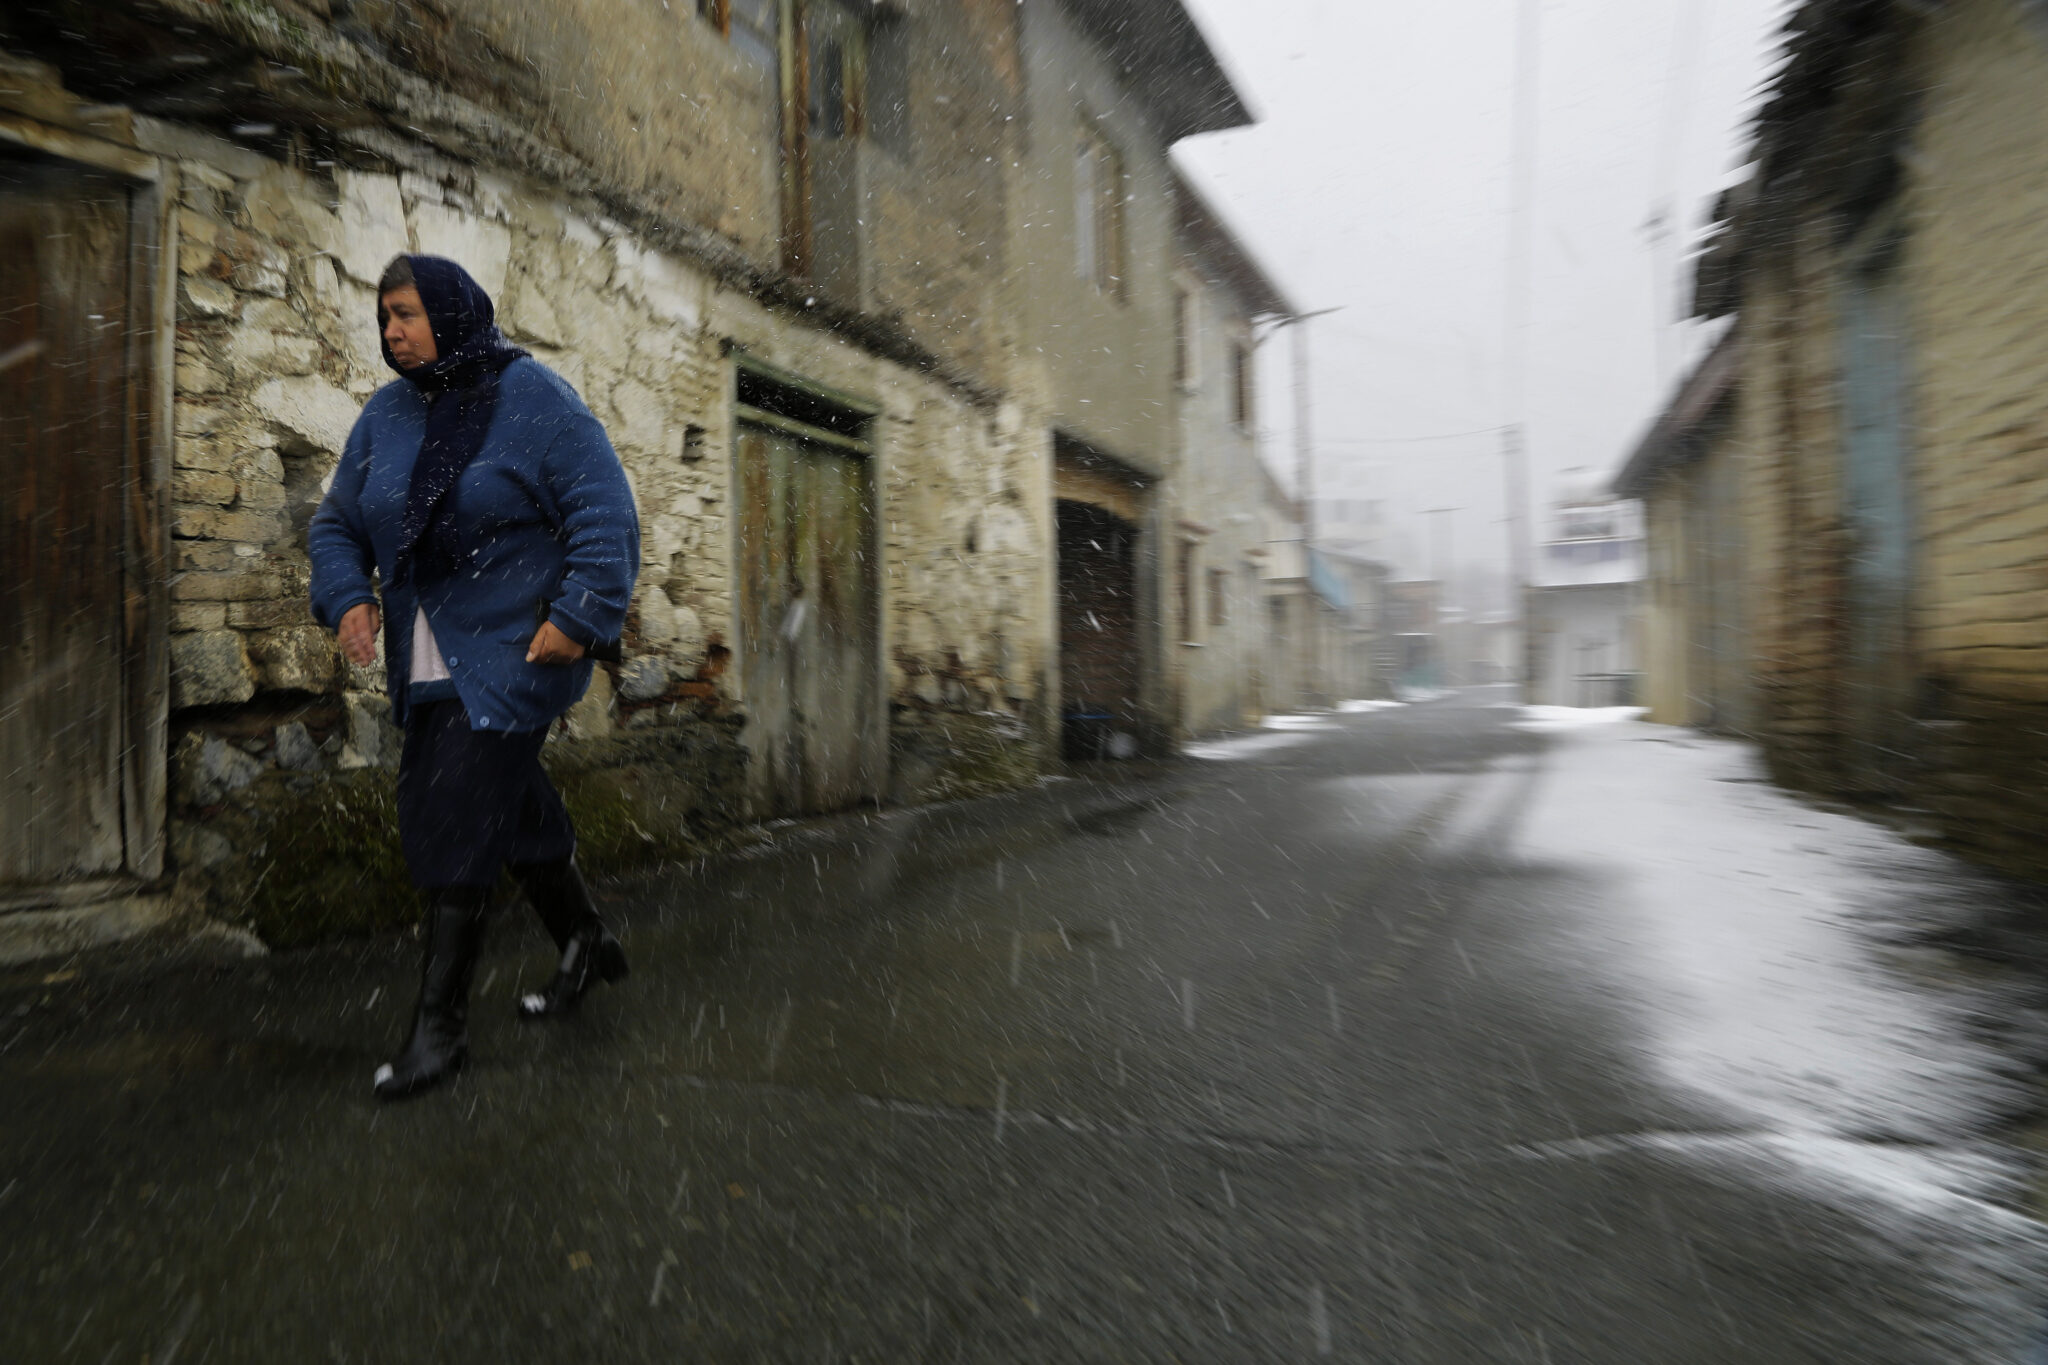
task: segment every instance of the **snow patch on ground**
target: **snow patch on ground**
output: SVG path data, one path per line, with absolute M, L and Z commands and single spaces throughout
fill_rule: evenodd
M 1314 737 L 1311 733 L 1295 731 L 1246 735 L 1183 745 L 1182 752 L 1186 757 L 1215 761 L 1232 761 L 1252 758 L 1305 743 Z
M 1265 717 L 1261 723 L 1263 733 L 1235 736 L 1183 745 L 1181 752 L 1187 757 L 1216 761 L 1232 761 L 1252 758 L 1305 743 L 1327 734 L 1335 728 L 1330 713 L 1317 714 L 1276 714 Z
M 1765 1146 L 1831 1194 L 1849 1186 L 1904 1214 L 1923 1215 L 1987 1197 L 1986 1184 L 2011 1183 L 2010 1163 L 1984 1154 L 1975 1137 L 2009 1106 L 2013 1092 L 1998 1053 L 1965 1031 L 1958 1005 L 1878 962 L 1872 930 L 1901 891 L 1973 874 L 1856 817 L 1817 810 L 1763 781 L 1747 746 L 1648 724 L 1616 723 L 1562 727 L 1546 757 L 1546 775 L 1518 839 L 1519 854 L 1578 874 L 1598 890 L 1572 949 L 1597 969 L 1604 958 L 1618 993 L 1638 998 L 1650 1063 L 1679 1089 L 1710 1099 L 1756 1130 Z
M 1264 729 L 1289 731 L 1329 729 L 1331 725 L 1330 716 L 1326 714 L 1275 714 L 1266 716 L 1261 723 Z
M 1647 711 L 1644 707 L 1577 708 L 1545 705 L 1527 705 L 1519 707 L 1523 719 L 1508 722 L 1517 728 L 1535 731 L 1553 730 L 1637 720 Z
M 1406 703 L 1395 700 L 1373 699 L 1354 699 L 1341 702 L 1338 707 L 1339 712 L 1348 713 L 1370 712 L 1385 709 L 1403 707 Z

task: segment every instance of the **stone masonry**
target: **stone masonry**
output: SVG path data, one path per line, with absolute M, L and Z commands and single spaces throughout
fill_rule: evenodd
M 2048 810 L 2039 776 L 2048 760 L 2048 330 L 2048 255 L 2039 228 L 2048 206 L 2048 29 L 2012 0 L 1964 0 L 1916 16 L 1899 9 L 1860 29 L 1822 17 L 1780 85 L 1783 130 L 1769 146 L 1760 181 L 1736 193 L 1725 235 L 1707 254 L 1701 285 L 1711 310 L 1736 311 L 1742 357 L 1731 426 L 1715 437 L 1713 459 L 1726 463 L 1741 503 L 1744 595 L 1736 629 L 1747 630 L 1753 725 L 1779 775 L 1827 791 L 1854 786 L 1846 721 L 1852 702 L 1849 565 L 1858 548 L 1845 515 L 1842 292 L 1862 223 L 1893 224 L 1906 317 L 1910 597 L 1906 642 L 1912 684 L 1898 798 L 1924 811 L 1953 845 L 2000 868 L 2037 877 L 2048 873 L 2039 838 Z M 1698 507 L 1665 507 L 1658 524 L 1672 528 Z M 1698 638 L 1711 623 L 1678 624 Z M 1662 492 L 1689 498 L 1682 480 Z

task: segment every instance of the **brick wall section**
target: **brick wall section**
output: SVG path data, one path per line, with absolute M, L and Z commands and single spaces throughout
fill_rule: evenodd
M 1827 183 L 1859 148 L 1871 108 L 1905 90 L 1917 95 L 1898 199 L 1903 238 L 1901 275 L 1908 293 L 1913 561 L 1910 643 L 1917 683 L 1911 800 L 1931 808 L 1951 842 L 1992 864 L 2029 875 L 2048 875 L 2039 833 L 2048 822 L 2048 546 L 2048 238 L 2048 100 L 2048 35 L 2009 0 L 1961 0 L 1911 29 L 1895 60 L 1858 62 L 1809 142 L 1814 185 Z M 1746 350 L 1740 414 L 1728 447 L 1743 464 L 1755 720 L 1776 773 L 1792 783 L 1827 790 L 1845 783 L 1845 566 L 1851 549 L 1842 510 L 1840 276 L 1844 263 L 1840 202 L 1815 200 L 1752 250 L 1741 297 Z
M 1930 694 L 1930 796 L 1951 835 L 2001 866 L 2048 873 L 2039 834 L 2048 824 L 2048 560 L 2048 237 L 2048 100 L 2048 31 L 2003 0 L 1968 0 L 1931 25 L 1924 40 L 1930 84 L 1914 150 L 1907 271 L 1914 315 L 1919 443 L 1915 483 L 1922 561 L 1915 627 Z

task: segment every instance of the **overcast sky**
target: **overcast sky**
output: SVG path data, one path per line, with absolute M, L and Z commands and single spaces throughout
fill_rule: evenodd
M 1465 0 L 1425 6 L 1377 0 L 1187 0 L 1261 121 L 1252 128 L 1187 140 L 1176 153 L 1302 309 L 1343 308 L 1313 323 L 1315 420 L 1322 487 L 1364 479 L 1397 515 L 1456 505 L 1455 558 L 1505 563 L 1498 436 L 1489 433 L 1421 442 L 1407 438 L 1497 427 L 1505 419 L 1502 363 L 1515 0 Z M 1697 240 L 1713 197 L 1736 171 L 1754 98 L 1770 68 L 1786 0 L 1542 0 L 1528 412 L 1536 502 L 1546 505 L 1566 483 L 1610 476 L 1700 342 L 1695 328 L 1676 329 L 1660 366 L 1652 252 L 1645 225 L 1659 199 L 1671 197 L 1686 250 Z M 1291 479 L 1286 372 L 1267 363 L 1262 411 L 1270 458 Z M 1419 532 L 1389 546 L 1405 573 L 1427 573 L 1429 549 Z M 1284 340 L 1266 348 L 1284 362 Z

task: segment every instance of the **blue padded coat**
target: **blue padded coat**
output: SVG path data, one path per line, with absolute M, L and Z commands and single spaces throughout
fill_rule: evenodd
M 543 617 L 584 647 L 620 638 L 641 555 L 637 514 L 626 475 L 600 423 L 567 383 L 538 361 L 522 357 L 502 371 L 498 404 L 480 448 L 448 495 L 467 562 L 456 574 L 414 588 L 389 586 L 414 464 L 425 432 L 427 401 L 411 382 L 392 381 L 372 396 L 355 425 L 308 533 L 312 611 L 332 631 L 356 604 L 378 601 L 373 568 L 383 586 L 383 644 L 395 720 L 404 723 L 415 610 L 422 606 L 473 728 L 506 731 L 541 729 L 567 710 L 588 688 L 593 665 L 587 657 L 567 666 L 527 663 L 526 651 Z

